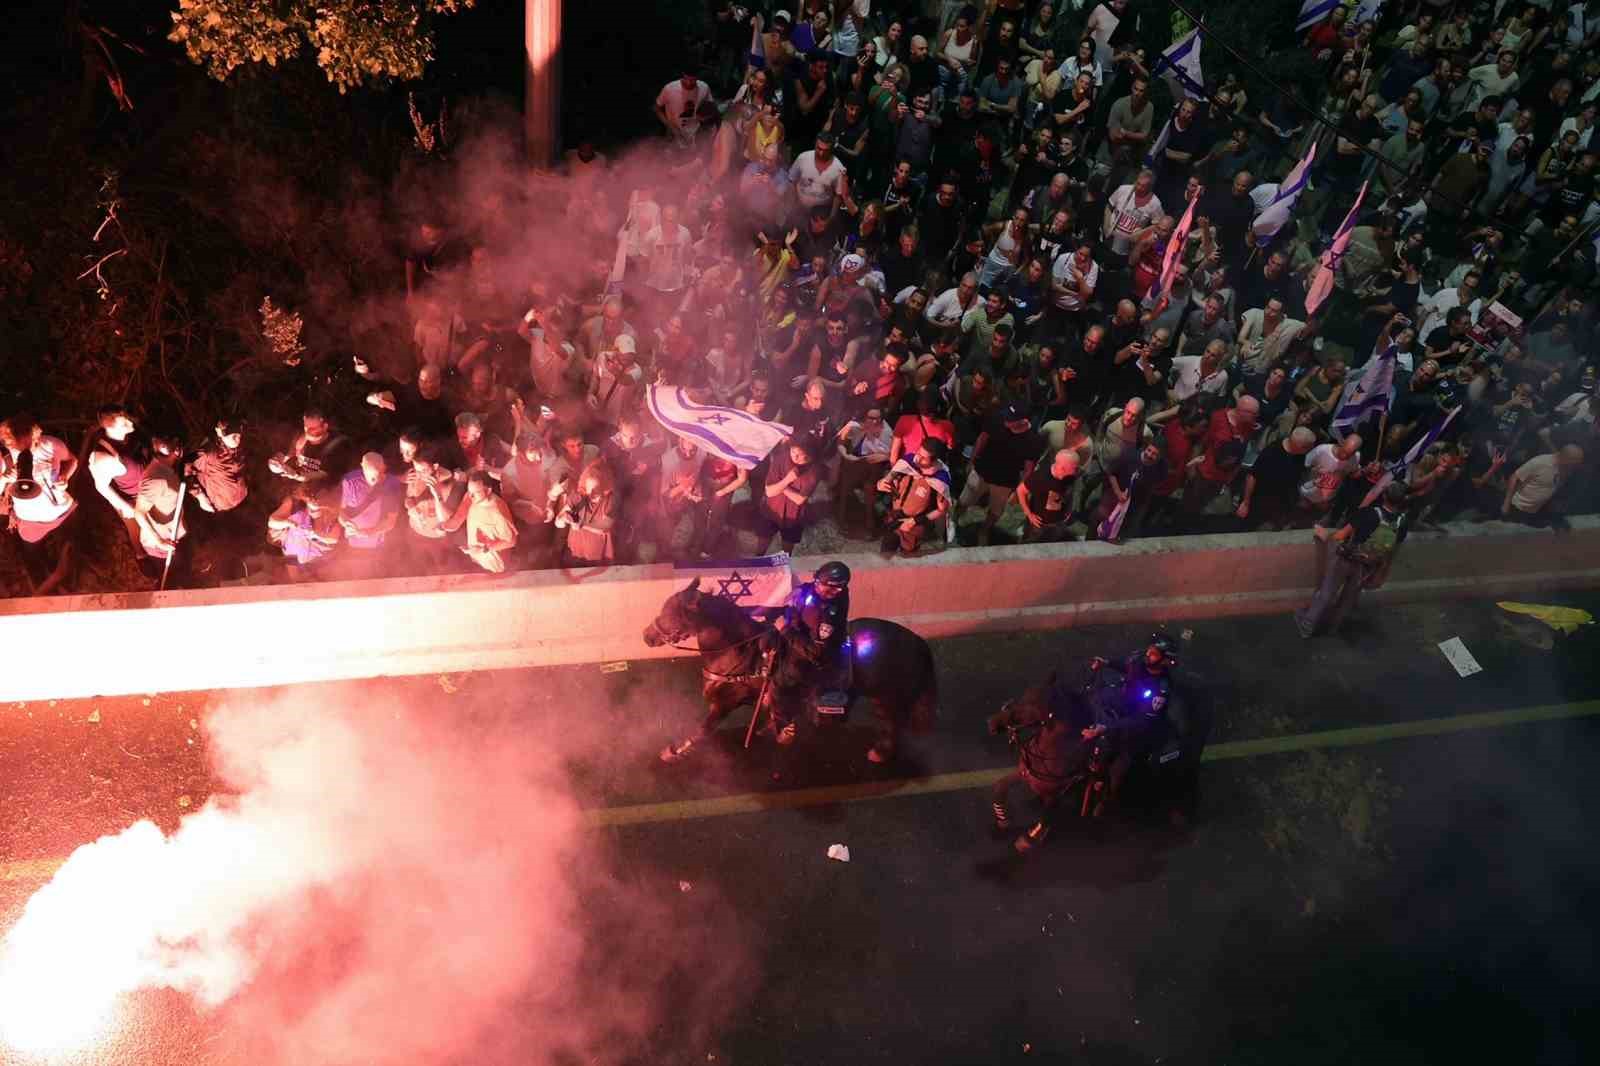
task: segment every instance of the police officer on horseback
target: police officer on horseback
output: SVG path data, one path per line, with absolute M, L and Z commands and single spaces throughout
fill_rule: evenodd
M 779 745 L 792 743 L 796 732 L 795 719 L 811 699 L 842 709 L 847 699 L 842 693 L 849 688 L 846 644 L 849 632 L 849 569 L 843 562 L 831 561 L 818 568 L 810 581 L 797 585 L 774 624 L 769 646 L 772 653 L 772 725 Z

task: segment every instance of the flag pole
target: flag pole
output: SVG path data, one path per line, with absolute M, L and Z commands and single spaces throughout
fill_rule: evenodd
M 172 525 L 173 544 L 166 557 L 163 567 L 158 591 L 164 591 L 166 586 L 173 558 L 178 550 L 178 544 L 181 534 L 181 519 L 186 492 L 187 482 L 180 479 L 180 487 Z

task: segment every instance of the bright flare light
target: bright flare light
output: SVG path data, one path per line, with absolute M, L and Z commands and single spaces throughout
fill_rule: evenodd
M 89 1044 L 111 1026 L 123 995 L 141 988 L 165 986 L 185 989 L 212 1006 L 224 999 L 249 975 L 249 961 L 233 944 L 209 942 L 197 929 L 192 913 L 209 880 L 255 853 L 249 830 L 210 805 L 186 820 L 182 834 L 169 839 L 150 821 L 139 822 L 120 833 L 79 848 L 48 883 L 29 900 L 18 923 L 0 941 L 0 1043 L 34 1056 L 66 1052 Z
M 123 892 L 117 858 L 162 837 L 158 828 L 143 821 L 123 833 L 80 848 L 57 873 L 54 879 L 30 899 L 20 920 L 0 942 L 0 1042 L 33 1056 L 67 1052 L 92 1042 L 107 1029 L 123 993 L 139 985 L 139 951 L 129 940 L 130 930 L 118 927 L 121 908 L 107 899 Z

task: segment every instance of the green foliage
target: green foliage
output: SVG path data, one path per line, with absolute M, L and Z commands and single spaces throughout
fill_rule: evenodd
M 341 93 L 379 78 L 418 80 L 432 57 L 434 41 L 425 19 L 432 14 L 451 14 L 474 5 L 475 0 L 178 0 L 178 9 L 170 13 L 174 26 L 168 38 L 182 45 L 191 61 L 204 65 L 211 77 L 224 81 L 234 70 L 248 63 L 263 63 L 274 67 L 297 54 L 309 44 L 319 66 Z

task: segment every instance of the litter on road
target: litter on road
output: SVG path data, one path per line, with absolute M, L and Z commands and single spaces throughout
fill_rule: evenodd
M 1438 647 L 1462 678 L 1481 672 L 1483 668 L 1471 654 L 1464 644 L 1460 637 L 1454 637 L 1439 644 Z
M 828 858 L 841 862 L 847 863 L 850 862 L 850 853 L 849 849 L 846 845 L 837 843 L 829 846 L 826 853 Z

